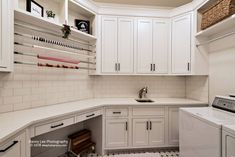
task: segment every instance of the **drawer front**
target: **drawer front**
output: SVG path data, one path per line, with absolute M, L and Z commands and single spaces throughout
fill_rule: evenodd
M 102 110 L 95 110 L 97 111 L 90 112 L 80 115 L 76 116 L 76 123 L 84 121 L 98 116 L 102 115 Z
M 137 108 L 133 108 L 133 116 L 164 116 L 164 108 L 162 107 L 155 107 L 147 108 L 139 107 L 135 107 Z
M 38 126 L 35 127 L 35 134 L 36 136 L 41 134 L 56 130 L 57 129 L 58 129 L 74 124 L 74 118 L 72 117 L 67 119 L 66 119 L 50 123 L 44 125 Z
M 109 108 L 111 109 L 106 109 L 106 116 L 109 117 L 120 117 L 118 116 L 124 117 L 128 116 L 128 109 L 126 108 Z

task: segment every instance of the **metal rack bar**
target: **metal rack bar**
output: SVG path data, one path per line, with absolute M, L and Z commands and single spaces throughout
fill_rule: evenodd
M 21 36 L 29 38 L 37 41 L 46 43 L 55 45 L 64 47 L 76 50 L 85 51 L 89 52 L 90 53 L 96 53 L 91 50 L 79 47 L 75 46 L 77 47 L 69 45 L 62 42 L 57 41 L 53 40 L 49 40 L 45 38 L 37 36 L 33 36 L 28 34 L 26 34 L 15 32 L 14 34 L 18 36 Z
M 81 56 L 88 58 L 95 59 L 96 57 L 97 56 L 92 56 L 83 54 L 73 53 L 75 52 L 70 52 L 62 50 L 51 48 L 41 46 L 35 45 L 24 43 L 14 42 L 15 45 L 19 45 L 27 47 L 36 48 L 47 50 L 56 51 L 56 52 L 60 52 L 72 55 L 76 55 Z
M 38 58 L 38 55 L 29 53 L 25 53 L 19 52 L 14 51 L 14 54 L 21 55 L 34 57 Z M 94 64 L 94 65 L 97 63 L 92 62 L 79 60 L 80 63 L 90 64 Z
M 14 25 L 21 27 L 22 27 L 35 31 L 48 34 L 58 37 L 62 38 L 61 37 L 61 36 L 55 33 L 54 33 L 40 29 L 33 27 L 28 25 L 22 24 L 15 22 Z M 81 42 L 81 41 L 69 38 L 66 40 L 68 40 L 79 43 L 80 44 L 81 44 L 93 47 L 97 45 L 93 45 L 85 42 Z
M 15 61 L 14 62 L 15 64 L 30 65 L 32 65 L 40 67 L 49 67 L 56 68 L 71 69 L 75 69 L 80 70 L 78 69 L 91 70 L 96 70 L 96 68 L 92 68 L 84 67 L 76 66 L 72 68 L 73 67 L 62 67 L 63 65 L 59 67 L 58 65 L 50 65 L 38 63 L 27 62 Z
M 235 34 L 235 30 L 234 32 L 228 33 L 219 37 L 215 38 L 210 40 L 196 45 L 196 47 L 198 47 L 209 44 L 210 43 L 224 38 L 232 35 Z

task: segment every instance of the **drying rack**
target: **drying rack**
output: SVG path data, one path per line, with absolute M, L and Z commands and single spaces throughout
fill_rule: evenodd
M 40 67 L 58 68 L 67 69 L 77 69 L 92 70 L 96 70 L 96 51 L 94 51 L 96 45 L 88 42 L 69 38 L 65 41 L 62 37 L 62 32 L 61 35 L 57 33 L 38 28 L 24 23 L 15 22 L 15 27 L 22 29 L 31 31 L 31 33 L 26 32 L 23 33 L 19 31 L 14 32 L 15 37 L 20 37 L 28 40 L 15 41 L 13 45 L 26 48 L 30 48 L 31 52 L 24 51 L 24 52 L 18 50 L 13 52 L 16 55 L 32 57 L 35 62 L 30 62 L 22 60 L 15 60 L 14 62 L 15 64 L 28 65 Z M 45 52 L 46 51 L 48 55 L 41 55 L 36 53 L 35 54 L 36 50 Z M 32 35 L 32 32 L 36 32 L 41 34 L 39 35 Z M 55 54 L 61 54 L 64 57 L 59 57 Z M 48 35 L 52 36 L 53 38 L 48 37 Z

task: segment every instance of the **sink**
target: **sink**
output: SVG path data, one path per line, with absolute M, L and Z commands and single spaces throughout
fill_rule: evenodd
M 138 102 L 143 103 L 148 103 L 155 102 L 153 100 L 149 99 L 134 99 Z

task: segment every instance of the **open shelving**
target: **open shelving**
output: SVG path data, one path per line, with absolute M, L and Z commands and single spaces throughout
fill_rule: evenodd
M 206 29 L 201 31 L 196 34 L 196 37 L 209 37 L 213 35 L 223 33 L 221 32 L 226 32 L 235 28 L 235 14 L 222 21 Z
M 44 29 L 56 32 L 61 33 L 61 29 L 63 28 L 63 24 L 67 24 L 74 27 L 71 28 L 71 36 L 72 38 L 81 40 L 86 42 L 90 42 L 94 43 L 96 41 L 96 37 L 93 35 L 94 33 L 91 28 L 95 27 L 95 25 L 93 21 L 95 18 L 95 13 L 85 8 L 75 1 L 73 0 L 36 0 L 36 2 L 37 2 L 44 7 L 44 17 L 42 17 L 36 16 L 27 11 L 26 10 L 26 0 L 18 0 L 17 6 L 15 10 L 15 20 L 24 22 L 41 28 Z M 79 19 L 86 20 L 90 21 L 91 25 L 91 26 L 90 30 L 91 34 L 88 34 L 83 32 L 76 29 L 74 19 Z M 46 10 L 52 10 L 56 15 L 54 20 L 48 19 L 47 20 L 46 14 Z

